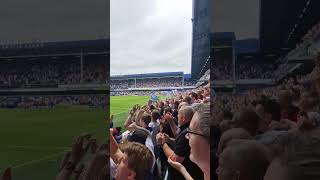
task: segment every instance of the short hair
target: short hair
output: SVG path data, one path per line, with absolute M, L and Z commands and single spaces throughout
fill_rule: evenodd
M 279 103 L 274 100 L 266 100 L 261 103 L 261 104 L 263 107 L 265 113 L 270 113 L 272 117 L 272 120 L 279 121 L 281 120 L 281 107 Z
M 187 104 L 191 104 L 192 100 L 191 97 L 187 96 L 184 98 L 184 102 L 189 103 Z
M 230 121 L 228 120 L 223 120 L 219 123 L 219 127 L 222 133 L 223 132 L 224 132 L 231 128 Z
M 154 121 L 160 118 L 161 118 L 160 112 L 157 110 L 153 110 L 151 114 L 152 118 Z
M 147 125 L 151 122 L 151 115 L 148 113 L 144 113 L 141 118 L 143 122 Z
M 178 109 L 178 110 L 182 109 L 180 108 L 184 106 L 189 106 L 189 104 L 185 102 L 183 102 L 179 104 Z
M 198 99 L 198 94 L 194 92 L 191 92 L 190 95 L 196 99 Z
M 152 167 L 153 160 L 153 156 L 149 149 L 146 146 L 136 142 L 127 142 L 122 145 L 120 149 L 125 153 L 127 154 L 128 158 L 128 167 L 136 173 L 136 178 L 134 179 L 140 180 L 144 179 L 145 176 L 151 171 Z
M 194 114 L 194 110 L 189 106 L 183 106 L 185 107 L 181 107 L 181 108 L 178 113 L 184 114 L 183 115 L 187 121 L 191 121 Z
M 220 156 L 222 158 L 226 160 L 231 168 L 235 170 L 240 171 L 240 174 L 244 174 L 247 180 L 262 180 L 270 163 L 267 151 L 265 146 L 254 140 L 231 140 L 227 145 L 227 146 Z
M 221 137 L 220 140 L 218 147 L 218 153 L 221 153 L 226 146 L 229 142 L 235 139 L 253 139 L 253 138 L 245 129 L 241 128 L 233 128 L 224 132 Z
M 202 134 L 206 136 L 205 137 L 209 144 L 210 144 L 210 130 L 212 119 L 211 121 L 210 106 L 206 104 L 201 104 L 200 108 L 193 114 L 196 115 L 197 115 L 199 119 L 199 127 L 201 131 Z
M 172 113 L 172 108 L 168 107 L 164 109 L 164 114 L 165 114 L 169 112 L 170 113 Z
M 150 109 L 151 111 L 155 109 L 154 105 L 150 105 Z
M 248 108 L 241 111 L 238 118 L 237 119 L 234 123 L 236 128 L 243 128 L 249 132 L 251 134 L 249 135 L 255 136 L 257 132 L 259 124 L 260 118 L 256 112 L 253 110 Z

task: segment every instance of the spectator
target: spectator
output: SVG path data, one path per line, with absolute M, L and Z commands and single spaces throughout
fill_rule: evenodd
M 234 139 L 249 139 L 247 140 L 253 139 L 251 135 L 245 130 L 241 128 L 235 128 L 225 131 L 221 137 L 219 144 L 217 153 L 218 155 L 221 154 L 226 147 L 228 143 Z
M 119 148 L 113 137 L 114 136 L 110 136 L 110 151 L 112 160 L 117 164 L 117 169 L 115 177 L 117 179 L 140 180 L 142 180 L 148 176 L 152 167 L 152 155 L 149 149 L 147 148 L 143 145 L 139 143 L 134 142 L 130 142 L 123 144 Z
M 190 127 L 187 132 L 186 137 L 189 141 L 189 145 L 191 150 L 190 156 L 190 160 L 198 165 L 201 169 L 204 174 L 204 179 L 209 180 L 211 176 L 210 175 L 210 157 L 210 143 L 210 132 L 211 122 L 209 106 L 205 106 L 200 110 L 195 112 L 190 124 Z M 173 161 L 169 157 L 168 161 L 170 164 L 172 166 L 183 174 L 186 179 L 192 179 L 192 178 L 184 166 L 178 162 Z
M 218 177 L 219 180 L 230 180 L 234 179 L 245 180 L 262 180 L 268 167 L 269 163 L 267 152 L 264 146 L 255 141 L 251 140 L 232 140 L 227 146 L 219 157 Z
M 157 136 L 157 140 L 158 144 L 161 144 L 163 150 L 167 158 L 169 158 L 174 161 L 176 161 L 182 164 L 187 170 L 193 178 L 202 179 L 203 175 L 203 174 L 197 165 L 190 161 L 189 154 L 190 156 L 190 148 L 189 144 L 188 139 L 185 138 L 189 125 L 194 113 L 192 108 L 190 107 L 184 107 L 179 110 L 178 117 L 179 126 L 180 128 L 180 132 L 174 141 L 175 143 L 174 148 L 172 149 L 168 146 L 169 140 L 169 136 L 162 133 L 158 134 Z M 169 179 L 184 179 L 184 177 L 180 174 L 181 173 L 173 168 L 174 167 L 169 166 L 168 171 L 168 175 Z

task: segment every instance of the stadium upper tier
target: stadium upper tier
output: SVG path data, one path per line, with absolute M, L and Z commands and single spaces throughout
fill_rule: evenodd
M 23 58 L 27 56 L 37 57 L 38 56 L 47 56 L 75 54 L 83 53 L 100 54 L 104 54 L 109 53 L 110 43 L 109 39 L 99 39 L 97 40 L 88 40 L 57 42 L 38 42 L 34 43 L 14 44 L 0 44 L 0 59 L 17 58 Z
M 178 77 L 182 78 L 184 75 L 184 73 L 182 72 L 166 72 L 162 73 L 153 73 L 137 74 L 121 75 L 117 75 L 111 76 L 111 80 L 123 80 L 136 79 L 140 79 L 157 78 L 165 78 L 174 77 Z
M 260 35 L 259 33 L 260 41 L 260 46 L 264 54 L 286 55 L 290 49 L 293 49 L 299 43 L 302 38 L 315 24 L 319 22 L 320 18 L 319 8 L 320 6 L 320 1 L 316 0 L 301 0 L 297 1 L 287 0 L 261 0 L 260 5 L 261 8 L 260 13 Z
M 29 45 L 23 44 L 15 46 L 4 45 L 0 46 L 0 88 L 4 89 L 9 88 L 47 88 L 58 87 L 58 85 L 75 84 L 106 84 L 108 80 L 109 56 L 109 40 L 89 40 L 85 41 L 58 42 Z
M 34 87 L 54 87 L 58 85 L 65 84 L 105 84 L 107 80 L 107 63 L 99 61 L 95 62 L 86 62 L 82 65 L 78 62 L 73 60 L 67 61 L 67 58 L 66 61 L 62 60 L 54 60 L 42 62 L 38 61 L 26 62 L 2 62 L 0 66 L 0 87 L 5 88 L 18 88 L 25 87 L 23 88 Z
M 166 73 L 158 73 L 136 74 L 129 75 L 115 76 L 111 76 L 111 80 L 110 87 L 111 85 L 111 90 L 121 89 L 140 88 L 154 88 L 175 87 L 192 86 L 196 83 L 189 78 L 191 78 L 190 74 L 185 74 L 182 72 L 168 72 Z

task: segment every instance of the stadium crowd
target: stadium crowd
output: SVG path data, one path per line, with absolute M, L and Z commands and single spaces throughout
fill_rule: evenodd
M 192 86 L 194 86 L 196 82 L 189 80 L 182 82 L 182 78 L 163 78 L 155 79 L 151 78 L 153 79 L 137 79 L 135 87 L 135 80 L 111 80 L 110 86 L 111 88 L 111 90 L 123 89 L 134 88 L 146 88 L 173 87 Z
M 59 105 L 86 105 L 90 107 L 102 108 L 106 108 L 106 96 L 100 95 L 76 95 L 72 96 L 0 96 L 0 108 L 23 108 L 27 109 L 44 108 L 52 108 Z
M 154 94 L 158 96 L 166 96 L 167 94 L 166 92 L 162 92 L 156 91 L 157 92 L 149 91 L 131 91 L 127 90 L 129 91 L 114 91 L 109 94 L 112 96 L 151 96 L 149 95 Z
M 122 89 L 134 88 L 134 82 L 135 84 L 134 80 L 111 80 L 110 86 L 111 90 Z
M 255 89 L 239 94 L 235 93 L 227 94 L 221 94 L 217 93 L 212 104 L 212 110 L 214 126 L 212 131 L 211 142 L 213 142 L 213 147 L 211 155 L 211 160 L 214 164 L 212 178 L 217 179 L 230 180 L 234 179 L 257 180 L 281 180 L 320 179 L 320 113 L 319 109 L 320 101 L 320 53 L 318 53 L 313 71 L 305 77 L 292 77 L 285 80 L 279 85 L 262 89 Z
M 2 63 L 0 66 L 0 87 L 6 88 L 15 87 L 25 87 L 40 86 L 47 87 L 51 85 L 66 84 L 81 84 L 81 77 L 80 66 L 79 62 L 67 62 L 63 61 L 63 63 L 59 62 L 43 63 L 23 63 L 25 64 L 15 63 L 12 64 L 8 63 Z M 107 79 L 107 64 L 84 64 L 83 69 L 83 76 L 82 83 L 97 83 L 99 84 L 106 83 Z
M 211 66 L 215 68 L 211 68 L 212 70 L 212 76 L 211 78 L 215 80 L 231 80 L 232 78 L 232 61 L 229 61 L 229 62 L 223 59 L 220 59 L 222 60 L 218 62 L 215 60 L 214 59 L 211 65 Z
M 301 43 L 297 44 L 295 48 L 291 50 L 288 54 L 288 56 L 298 55 L 299 56 L 306 56 L 312 54 L 310 53 L 314 53 L 311 51 L 313 50 L 309 51 L 308 46 L 313 43 L 313 41 L 319 38 L 320 34 L 320 22 L 319 22 L 313 26 L 303 37 L 301 40 Z M 301 53 L 302 51 L 302 54 L 298 54 L 296 53 Z
M 274 68 L 275 68 L 273 64 L 269 64 L 265 63 L 264 64 L 258 63 L 254 63 L 238 62 L 240 63 L 236 63 L 235 70 L 235 75 L 236 79 L 267 79 L 272 78 L 274 77 L 273 72 Z M 225 61 L 223 62 L 213 62 L 212 68 L 213 66 L 214 68 L 213 69 L 212 78 L 216 80 L 232 80 L 233 73 L 232 66 L 232 62 L 229 63 Z M 220 61 L 220 58 L 219 60 L 216 61 Z
M 159 79 L 137 79 L 137 82 L 136 87 L 139 88 L 149 88 L 166 87 L 181 87 L 182 85 L 182 78 L 163 78 Z
M 250 63 L 237 63 L 236 68 L 236 79 L 265 79 L 272 78 L 273 76 L 273 70 L 275 69 L 273 65 L 272 64 Z
M 121 128 L 122 124 L 116 124 L 113 120 L 113 116 L 111 116 L 110 134 L 110 174 L 113 179 L 174 179 L 174 180 L 185 179 L 210 180 L 210 85 L 208 84 L 192 91 L 186 92 L 177 92 L 170 98 L 154 102 L 150 100 L 144 105 L 134 105 L 131 110 L 124 124 L 125 132 L 121 133 Z

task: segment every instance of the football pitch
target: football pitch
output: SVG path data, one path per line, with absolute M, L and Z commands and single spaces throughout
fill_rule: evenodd
M 110 114 L 114 114 L 114 127 L 122 126 L 122 131 L 124 131 L 123 126 L 124 123 L 127 117 L 128 113 L 132 107 L 136 104 L 138 104 L 142 106 L 147 104 L 147 103 L 150 98 L 150 96 L 111 96 L 110 99 Z
M 76 137 L 84 133 L 91 133 L 96 137 L 99 143 L 107 140 L 107 130 L 108 125 L 106 121 L 106 111 L 102 109 L 97 109 L 86 107 L 72 107 L 59 107 L 52 109 L 36 109 L 32 110 L 20 109 L 0 109 L 0 173 L 7 167 L 12 167 L 13 180 L 38 180 L 55 179 L 59 166 L 61 160 L 66 151 L 71 150 L 71 145 Z

